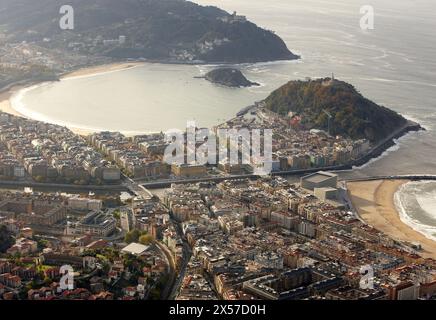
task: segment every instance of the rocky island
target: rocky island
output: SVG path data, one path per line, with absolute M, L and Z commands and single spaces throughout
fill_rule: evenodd
M 290 60 L 300 58 L 289 50 L 283 40 L 271 31 L 262 29 L 235 12 L 231 14 L 216 7 L 199 5 L 183 0 L 74 0 L 69 3 L 74 9 L 74 18 L 75 24 L 73 30 L 62 30 L 59 26 L 60 15 L 59 10 L 61 5 L 58 0 L 45 0 L 42 6 L 40 1 L 28 0 L 3 0 L 0 4 L 0 21 L 9 41 L 15 43 L 25 41 L 50 50 L 63 50 L 87 57 L 107 57 L 113 59 L 146 59 L 152 61 L 180 63 L 249 63 L 280 60 Z
M 229 87 L 242 87 L 259 86 L 259 84 L 254 82 L 249 81 L 242 73 L 240 70 L 233 68 L 219 68 L 211 71 L 206 74 L 204 78 L 209 81 L 213 83 Z

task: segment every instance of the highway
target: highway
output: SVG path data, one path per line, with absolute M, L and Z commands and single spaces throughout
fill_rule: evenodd
M 177 274 L 176 267 L 173 255 L 172 254 L 165 245 L 161 244 L 160 242 L 156 241 L 156 244 L 159 248 L 166 258 L 168 266 L 168 275 L 169 277 L 165 287 L 161 293 L 161 298 L 164 300 L 168 300 L 176 282 L 176 278 Z
M 179 292 L 192 252 L 182 231 L 180 224 L 173 220 L 169 221 L 172 223 L 176 231 L 183 242 L 183 260 L 179 268 L 179 272 L 177 271 L 176 262 L 172 253 L 166 246 L 158 241 L 155 242 L 160 251 L 167 261 L 169 278 L 161 294 L 162 299 L 167 300 L 172 300 L 176 298 Z M 123 176 L 123 185 L 135 195 L 147 199 L 153 197 L 153 194 L 142 185 L 139 184 L 126 176 Z

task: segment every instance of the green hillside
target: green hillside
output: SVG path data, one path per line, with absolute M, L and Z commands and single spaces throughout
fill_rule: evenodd
M 328 78 L 324 79 L 304 81 L 292 81 L 274 91 L 265 101 L 268 109 L 283 115 L 288 115 L 290 111 L 303 117 L 301 123 L 308 129 L 315 128 L 328 130 L 328 112 L 331 116 L 331 133 L 343 135 L 355 139 L 366 138 L 373 142 L 382 139 L 405 124 L 407 120 L 397 113 L 385 107 L 380 106 L 364 97 L 351 85 L 345 82 Z

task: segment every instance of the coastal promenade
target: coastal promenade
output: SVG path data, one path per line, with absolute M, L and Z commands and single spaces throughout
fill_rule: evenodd
M 380 141 L 369 150 L 366 154 L 361 157 L 346 164 L 332 166 L 303 169 L 299 169 L 280 171 L 275 171 L 270 174 L 273 176 L 284 176 L 303 175 L 313 173 L 321 170 L 326 171 L 351 170 L 354 167 L 363 165 L 372 159 L 379 156 L 390 147 L 396 144 L 394 140 L 401 137 L 409 132 L 423 130 L 423 128 L 418 124 L 409 120 L 403 126 L 384 139 Z M 170 187 L 173 184 L 183 184 L 203 182 L 220 182 L 226 180 L 234 180 L 247 178 L 254 179 L 258 178 L 258 176 L 253 174 L 245 174 L 241 175 L 232 175 L 213 177 L 192 178 L 180 179 L 171 179 L 148 182 L 141 184 L 145 187 L 150 189 Z M 374 177 L 370 179 L 377 179 L 384 178 L 388 179 L 391 177 Z M 411 177 L 409 179 L 419 180 L 420 175 L 415 178 Z M 428 179 L 427 175 L 423 180 Z
M 221 182 L 225 180 L 250 179 L 256 179 L 260 177 L 252 174 L 243 174 L 241 175 L 227 175 L 211 176 L 195 178 L 171 179 L 158 180 L 144 183 L 136 182 L 127 177 L 123 176 L 122 184 L 114 185 L 80 185 L 47 183 L 40 183 L 32 181 L 0 181 L 0 187 L 13 188 L 19 188 L 30 187 L 69 191 L 70 190 L 78 192 L 99 191 L 115 192 L 130 191 L 137 195 L 148 197 L 152 196 L 148 189 L 163 188 L 169 187 L 173 184 L 183 184 L 203 182 Z M 276 171 L 271 173 L 272 176 L 295 176 L 308 174 L 322 170 L 326 171 L 349 170 L 356 166 L 360 166 L 366 163 L 370 160 L 381 155 L 386 149 L 395 144 L 394 140 L 406 134 L 411 131 L 417 131 L 422 129 L 419 124 L 408 120 L 406 124 L 378 143 L 374 146 L 363 156 L 346 164 L 333 166 L 281 171 Z M 423 175 L 406 177 L 411 180 L 424 180 L 433 179 L 431 176 Z M 385 176 L 387 177 L 366 177 L 359 180 L 395 179 L 395 177 Z
M 144 188 L 148 189 L 169 188 L 173 184 L 187 184 L 203 182 L 216 182 L 218 183 L 227 180 L 250 179 L 256 179 L 260 178 L 259 176 L 250 174 L 244 175 L 231 175 L 223 177 L 206 177 L 202 178 L 180 179 L 175 179 L 161 180 L 153 182 L 145 183 L 141 184 Z M 413 181 L 426 180 L 436 180 L 436 175 L 392 175 L 388 176 L 369 176 L 361 178 L 346 179 L 342 179 L 342 181 L 352 182 L 353 181 L 387 180 L 404 179 Z M 300 170 L 288 171 L 284 174 L 279 172 L 273 172 L 272 175 L 275 176 L 303 175 L 319 171 L 335 171 L 327 168 L 314 168 L 316 169 Z

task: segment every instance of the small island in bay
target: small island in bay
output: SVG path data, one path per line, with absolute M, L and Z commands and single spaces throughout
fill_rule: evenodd
M 211 71 L 207 73 L 204 77 L 207 80 L 213 83 L 229 87 L 244 87 L 259 86 L 259 83 L 249 81 L 243 74 L 240 70 L 233 68 L 219 68 Z

